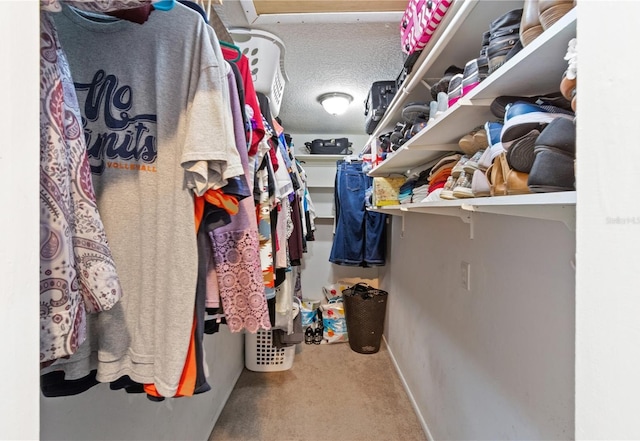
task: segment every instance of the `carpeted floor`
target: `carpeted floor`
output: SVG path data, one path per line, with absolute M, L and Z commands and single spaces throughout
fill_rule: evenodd
M 265 373 L 255 372 L 244 369 L 210 436 L 209 441 L 404 441 L 422 441 L 426 438 L 383 342 L 380 352 L 373 354 L 360 354 L 351 350 L 348 343 L 313 345 L 301 344 L 292 368 L 286 371 Z

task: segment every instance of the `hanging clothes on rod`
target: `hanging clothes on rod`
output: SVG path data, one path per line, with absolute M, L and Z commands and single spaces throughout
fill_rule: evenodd
M 242 52 L 240 48 L 239 47 L 235 45 L 221 40 L 220 42 L 221 46 L 231 49 L 237 52 L 237 56 L 235 58 L 228 60 L 231 61 L 236 62 L 240 60 L 242 56 Z
M 86 178 L 90 175 L 85 140 L 81 132 L 82 121 L 65 54 L 60 48 L 58 36 L 48 11 L 56 9 L 54 4 L 41 10 L 40 111 L 40 157 L 41 179 L 40 184 L 41 236 L 40 259 L 40 363 L 48 365 L 63 357 L 72 356 L 87 337 L 87 314 L 111 309 L 121 298 L 122 291 L 115 264 L 97 205 L 92 181 Z
M 229 179 L 244 173 L 229 122 L 228 89 L 220 48 L 214 48 L 204 21 L 194 19 L 193 13 L 179 3 L 170 10 L 151 15 L 144 25 L 121 21 L 104 24 L 79 15 L 65 6 L 54 18 L 63 48 L 67 54 L 82 113 L 98 205 L 118 269 L 124 295 L 114 308 L 98 315 L 83 351 L 53 367 L 63 369 L 72 377 L 88 373 L 92 367 L 97 367 L 97 381 L 112 382 L 127 374 L 135 382 L 153 385 L 161 397 L 176 396 L 194 329 L 194 310 L 198 260 L 194 226 L 193 195 L 203 195 L 209 188 L 223 187 Z M 148 63 L 141 62 L 140 53 L 153 54 Z M 181 54 L 178 62 L 173 54 Z

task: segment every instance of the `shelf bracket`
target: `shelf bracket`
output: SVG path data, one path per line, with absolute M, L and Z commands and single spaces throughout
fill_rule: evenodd
M 562 205 L 539 206 L 531 205 L 512 205 L 490 206 L 480 205 L 462 204 L 460 208 L 463 210 L 471 213 L 476 212 L 523 217 L 562 222 L 571 232 L 575 231 L 576 217 L 574 206 Z
M 420 82 L 427 90 L 428 91 L 430 92 L 431 88 L 431 86 L 423 79 L 421 79 Z

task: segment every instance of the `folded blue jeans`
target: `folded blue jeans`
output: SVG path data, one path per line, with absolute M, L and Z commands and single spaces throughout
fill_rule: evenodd
M 335 231 L 329 261 L 336 264 L 355 266 L 381 266 L 385 264 L 386 246 L 386 214 L 366 210 L 366 190 L 372 186 L 373 179 L 362 172 L 362 162 L 350 162 L 341 160 L 337 162 L 337 169 L 335 181 Z

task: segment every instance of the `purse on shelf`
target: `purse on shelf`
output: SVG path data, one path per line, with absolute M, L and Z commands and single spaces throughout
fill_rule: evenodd
M 495 158 L 493 162 L 487 170 L 486 175 L 490 185 L 491 196 L 516 195 L 532 193 L 527 185 L 528 177 L 528 173 L 517 171 L 511 168 L 508 163 L 506 156 L 506 152 L 503 152 Z

